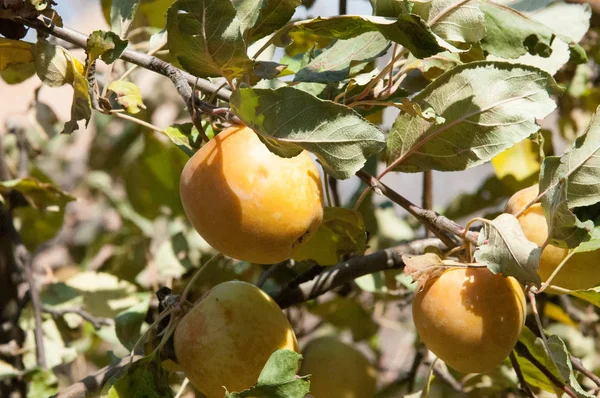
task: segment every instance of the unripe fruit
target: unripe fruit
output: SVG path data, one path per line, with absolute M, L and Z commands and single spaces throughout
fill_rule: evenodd
M 488 268 L 454 268 L 446 271 L 437 278 L 428 281 L 423 291 L 416 293 L 413 302 L 413 317 L 417 332 L 426 346 L 449 366 L 463 373 L 481 373 L 491 371 L 506 358 L 514 347 L 523 328 L 526 315 L 526 305 L 523 291 L 519 283 L 511 277 L 506 278 L 498 274 L 493 274 Z
M 253 130 L 244 126 L 236 126 L 226 129 L 198 150 L 185 166 L 181 176 L 180 191 L 183 207 L 192 225 L 209 244 L 225 255 L 245 261 L 264 264 L 281 262 L 291 257 L 298 246 L 307 240 L 318 229 L 323 217 L 323 197 L 321 180 L 315 163 L 307 152 L 291 158 L 282 158 L 269 151 Z
M 255 286 L 244 282 L 230 281 L 217 285 L 190 310 L 177 325 L 174 336 L 174 348 L 179 365 L 194 387 L 210 398 L 222 398 L 225 394 L 225 386 L 229 392 L 243 391 L 255 384 L 262 369 L 273 352 L 279 349 L 286 349 L 298 352 L 298 347 L 295 335 L 286 317 L 274 301 L 265 293 Z
M 600 251 L 577 253 L 570 257 L 558 273 L 552 280 L 551 284 L 567 289 L 575 290 L 591 288 L 600 284 L 600 269 L 598 265 L 600 261 Z M 517 218 L 527 239 L 535 243 L 539 246 L 543 245 L 548 236 L 548 226 L 540 203 L 536 203 L 530 207 Z M 539 264 L 538 273 L 543 281 L 547 280 L 557 267 L 568 254 L 568 249 L 547 245 L 542 253 Z M 535 185 L 517 192 L 509 200 L 506 205 L 505 212 L 515 215 L 538 196 L 538 186 Z
M 316 338 L 303 349 L 303 359 L 299 375 L 306 375 L 311 374 L 310 383 L 310 394 L 316 398 L 369 398 L 374 396 L 376 391 L 376 370 L 363 355 L 360 351 L 342 342 L 334 336 Z

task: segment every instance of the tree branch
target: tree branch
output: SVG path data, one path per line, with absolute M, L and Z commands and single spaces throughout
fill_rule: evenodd
M 186 72 L 176 68 L 164 61 L 156 57 L 147 54 L 132 50 L 126 49 L 120 57 L 123 60 L 168 77 L 173 68 L 178 70 L 189 85 L 197 87 L 201 91 L 207 93 L 215 94 L 217 98 L 228 101 L 232 92 L 226 89 L 221 89 L 207 80 L 196 77 Z M 87 42 L 88 36 L 80 32 L 64 27 L 59 27 L 52 23 L 50 19 L 43 16 L 39 17 L 43 19 L 18 19 L 17 21 L 36 30 L 42 31 L 84 49 L 87 48 Z
M 305 301 L 313 299 L 335 288 L 343 285 L 361 276 L 390 269 L 398 269 L 403 267 L 402 254 L 421 254 L 427 246 L 433 246 L 443 249 L 447 247 L 438 239 L 423 239 L 383 250 L 364 256 L 352 258 L 335 266 L 328 268 L 313 279 L 302 283 L 293 288 L 284 288 L 275 296 L 275 300 L 282 309 Z
M 535 396 L 527 383 L 521 370 L 520 366 L 514 353 L 512 350 L 509 356 L 511 363 L 519 381 L 522 390 L 526 393 L 529 398 L 535 398 Z
M 362 180 L 375 192 L 385 196 L 402 207 L 419 220 L 441 240 L 450 248 L 457 247 L 456 243 L 445 233 L 450 233 L 461 237 L 465 233 L 465 229 L 455 222 L 431 210 L 422 209 L 405 198 L 374 177 L 363 170 L 359 170 L 356 174 Z M 466 233 L 465 238 L 471 242 L 476 244 L 478 235 L 477 233 L 470 231 Z
M 80 316 L 89 323 L 97 330 L 104 326 L 108 326 L 112 324 L 112 320 L 108 318 L 95 317 L 91 314 L 81 308 L 75 308 L 57 309 L 42 305 L 42 312 L 47 313 L 51 315 L 55 318 L 59 318 L 67 314 L 71 313 L 76 314 Z

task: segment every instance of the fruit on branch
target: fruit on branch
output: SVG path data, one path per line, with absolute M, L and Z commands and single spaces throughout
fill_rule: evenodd
M 577 253 L 571 256 L 552 280 L 550 284 L 571 290 L 588 289 L 600 284 L 600 272 L 598 266 L 600 262 L 600 251 Z M 530 207 L 519 216 L 518 220 L 528 240 L 542 247 L 548 236 L 548 225 L 541 204 L 537 203 Z M 568 249 L 549 245 L 544 248 L 539 264 L 538 273 L 543 281 L 546 281 L 549 277 L 568 254 Z M 538 196 L 539 188 L 535 185 L 518 191 L 510 198 L 506 205 L 505 212 L 515 215 Z
M 238 281 L 230 281 L 219 284 L 209 291 L 178 323 L 174 335 L 174 348 L 179 365 L 194 387 L 210 398 L 222 398 L 225 394 L 224 386 L 229 392 L 241 391 L 255 384 L 262 369 L 272 353 L 278 349 L 287 349 L 299 352 L 295 335 L 285 315 L 273 300 L 265 293 L 254 285 Z
M 281 262 L 291 257 L 300 244 L 307 241 L 318 228 L 323 218 L 323 196 L 321 179 L 315 163 L 307 152 L 291 158 L 281 158 L 270 151 L 253 130 L 244 126 L 234 126 L 223 131 L 197 151 L 185 166 L 181 176 L 180 191 L 183 207 L 192 225 L 209 244 L 227 256 L 250 262 L 265 264 Z
M 316 398 L 327 398 L 334 397 L 353 398 L 374 397 L 376 390 L 376 370 L 362 353 L 353 347 L 344 343 L 334 336 L 325 336 L 311 341 L 303 350 L 303 358 L 299 375 L 310 375 L 310 394 Z
M 454 369 L 466 373 L 481 373 L 493 370 L 498 365 L 508 356 L 515 345 L 523 328 L 526 315 L 526 303 L 521 285 L 512 277 L 506 278 L 499 274 L 495 275 L 488 268 L 454 268 L 446 271 L 436 278 L 428 280 L 422 291 L 416 293 L 413 302 L 413 318 L 418 333 L 427 348 Z

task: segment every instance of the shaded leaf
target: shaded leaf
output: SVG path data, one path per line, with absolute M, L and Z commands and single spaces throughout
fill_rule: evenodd
M 463 63 L 462 62 L 459 55 L 445 51 L 426 58 L 420 59 L 409 57 L 407 63 L 402 68 L 403 71 L 408 72 L 415 69 L 420 71 L 427 80 L 433 80 L 445 72 L 446 72 Z
M 36 209 L 45 209 L 52 206 L 64 207 L 69 202 L 76 200 L 72 196 L 56 187 L 54 184 L 42 182 L 32 177 L 25 177 L 25 178 L 0 182 L 0 195 L 9 193 L 12 189 L 21 193 L 32 207 Z
M 0 77 L 8 84 L 17 84 L 22 82 L 35 75 L 36 71 L 35 66 L 32 62 L 23 64 L 11 65 L 6 68 L 0 72 Z
M 122 345 L 131 351 L 140 337 L 142 324 L 143 324 L 150 305 L 150 295 L 146 294 L 140 302 L 121 312 L 115 317 L 115 328 L 116 334 Z
M 369 156 L 379 152 L 384 146 L 383 135 L 380 130 L 349 108 L 329 101 L 323 101 L 303 91 L 290 87 L 283 87 L 276 90 L 243 88 L 234 91 L 230 103 L 233 110 L 244 123 L 254 129 L 271 150 L 281 156 L 291 157 L 298 154 L 305 149 L 315 154 L 329 174 L 339 179 L 347 179 L 361 168 Z
M 270 357 L 260 374 L 257 383 L 249 389 L 240 392 L 226 393 L 226 398 L 303 398 L 308 394 L 310 385 L 308 376 L 300 377 L 296 376 L 302 356 L 294 351 L 282 349 L 274 352 Z
M 512 276 L 524 285 L 532 283 L 538 285 L 542 282 L 537 271 L 542 249 L 527 239 L 516 217 L 510 214 L 504 213 L 493 220 L 491 224 L 485 223 L 478 239 L 478 246 L 475 256 L 476 261 L 482 264 L 486 264 L 493 273 L 501 273 L 504 277 Z
M 562 380 L 566 382 L 579 397 L 588 397 L 593 398 L 595 395 L 586 392 L 579 383 L 574 373 L 569 353 L 565 344 L 559 336 L 551 335 L 548 339 L 548 347 L 550 351 L 550 354 L 562 377 Z
M 402 256 L 402 259 L 405 265 L 404 269 L 404 273 L 412 278 L 413 282 L 417 283 L 416 291 L 422 291 L 427 283 L 428 280 L 437 278 L 445 271 L 453 266 L 456 267 L 457 263 L 453 262 L 454 261 L 442 260 L 436 253 L 424 253 L 426 254 L 415 256 Z
M 552 52 L 551 45 L 554 38 L 554 34 L 549 28 L 542 24 L 511 8 L 497 4 L 487 2 L 483 2 L 480 6 L 485 15 L 486 34 L 481 43 L 482 48 L 486 51 L 494 55 L 504 58 L 516 58 L 527 53 L 546 57 L 550 56 Z
M 339 207 L 327 207 L 325 210 L 323 220 L 315 234 L 294 253 L 294 259 L 298 261 L 312 260 L 321 266 L 336 265 L 340 260 L 351 256 L 363 255 L 367 247 L 365 226 L 361 214 L 355 210 Z
M 117 80 L 110 83 L 107 90 L 114 92 L 117 98 L 117 101 L 128 113 L 133 114 L 139 113 L 142 109 L 146 109 L 142 99 L 139 87 L 134 83 L 122 80 Z
M 329 48 L 325 50 L 309 63 L 297 72 L 294 81 L 306 81 L 326 83 L 340 81 L 347 77 L 350 70 L 351 65 L 356 62 L 368 62 L 383 55 L 389 49 L 390 43 L 380 32 L 368 32 L 354 38 L 346 40 L 340 40 L 335 43 Z
M 92 62 L 100 57 L 105 63 L 110 64 L 119 58 L 126 48 L 128 44 L 128 40 L 122 40 L 116 33 L 97 30 L 90 34 L 87 40 L 87 50 Z M 125 2 L 118 1 L 117 3 L 121 4 Z
M 86 128 L 91 118 L 92 108 L 91 99 L 89 93 L 89 84 L 86 78 L 78 72 L 74 72 L 74 76 L 73 87 L 74 91 L 73 98 L 73 102 L 71 108 L 71 118 L 65 125 L 61 134 L 69 134 L 78 129 L 78 120 L 85 120 Z
M 431 108 L 435 114 L 440 116 L 446 121 L 441 124 L 405 113 L 399 114 L 388 137 L 387 159 L 396 171 L 413 172 L 432 169 L 445 171 L 462 170 L 481 164 L 540 129 L 534 119 L 547 116 L 557 105 L 549 95 L 561 92 L 551 76 L 535 68 L 498 62 L 473 62 L 456 67 L 435 80 L 412 99 L 424 109 Z
M 264 79 L 274 79 L 279 76 L 283 76 L 288 75 L 293 73 L 290 71 L 286 71 L 287 65 L 276 62 L 268 61 L 256 61 L 254 67 L 254 72 L 259 78 Z
M 359 341 L 369 339 L 377 333 L 379 327 L 374 321 L 371 313 L 364 308 L 361 304 L 356 301 L 346 298 L 336 298 L 332 300 L 319 303 L 317 306 L 309 309 L 311 313 L 320 317 L 327 322 L 342 330 L 348 330 L 352 333 L 353 341 Z
M 195 150 L 199 147 L 201 140 L 199 133 L 195 126 L 191 123 L 185 123 L 183 124 L 173 124 L 165 129 L 165 133 L 170 140 L 181 149 L 184 153 L 190 157 L 194 154 Z
M 484 13 L 480 10 L 480 1 L 476 0 L 465 1 L 459 0 L 432 0 L 423 2 L 415 2 L 412 12 L 420 16 L 430 25 L 433 32 L 444 39 L 453 42 L 474 43 L 478 42 L 484 37 L 486 32 L 485 17 Z
M 169 9 L 167 19 L 168 43 L 171 52 L 186 70 L 199 77 L 224 76 L 230 79 L 240 76 L 252 70 L 252 63 L 247 54 L 245 45 L 240 28 L 240 20 L 236 18 L 236 10 L 230 1 L 194 0 L 176 0 Z
M 146 134 L 144 138 L 144 149 L 142 153 L 124 172 L 127 194 L 133 208 L 141 215 L 149 219 L 154 219 L 162 212 L 161 207 L 173 214 L 183 214 L 183 209 L 179 195 L 179 182 L 181 173 L 189 157 L 183 153 L 176 147 L 169 143 L 162 142 L 152 135 Z
M 19 233 L 25 245 L 30 251 L 34 251 L 41 244 L 46 242 L 55 237 L 63 225 L 64 217 L 64 208 L 44 208 L 22 207 L 18 207 L 13 210 L 13 215 L 19 222 Z
M 403 13 L 397 18 L 358 16 L 337 16 L 326 18 L 319 18 L 295 23 L 291 31 L 306 31 L 320 36 L 341 39 L 350 39 L 368 32 L 378 31 L 387 39 L 402 45 L 418 58 L 426 57 L 444 51 L 443 42 L 433 34 L 428 26 L 419 16 Z
M 403 13 L 409 12 L 411 11 L 409 7 L 411 7 L 413 3 L 406 2 L 403 0 L 370 0 L 373 10 L 373 15 L 387 17 L 397 17 Z
M 240 28 L 245 39 L 248 44 L 272 33 L 286 24 L 292 17 L 297 7 L 301 4 L 301 0 L 232 0 L 233 4 L 237 11 L 237 17 L 240 21 Z
M 108 390 L 105 396 L 108 398 L 167 398 L 175 396 L 169 384 L 168 373 L 162 367 L 159 359 L 152 355 L 143 358 L 133 363 L 127 367 L 126 373 L 118 378 Z

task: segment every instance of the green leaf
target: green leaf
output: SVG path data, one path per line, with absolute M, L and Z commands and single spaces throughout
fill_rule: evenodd
M 68 203 L 76 199 L 72 196 L 56 187 L 54 184 L 42 182 L 35 178 L 31 177 L 27 177 L 19 179 L 6 181 L 0 181 L 0 195 L 8 193 L 13 190 L 20 192 L 31 206 L 36 209 L 46 209 L 52 206 L 64 207 Z
M 482 2 L 479 7 L 485 14 L 486 35 L 481 42 L 482 48 L 486 51 L 494 55 L 504 58 L 516 58 L 527 53 L 544 57 L 550 56 L 552 52 L 551 45 L 554 38 L 554 34 L 549 28 L 542 24 L 511 8 L 497 4 L 486 2 Z
M 167 18 L 168 44 L 171 52 L 186 70 L 199 77 L 222 76 L 231 79 L 242 75 L 251 71 L 253 65 L 246 52 L 246 48 L 241 31 L 240 21 L 236 16 L 236 10 L 230 1 L 196 0 L 177 0 L 169 9 Z
M 237 11 L 237 17 L 240 21 L 240 25 L 242 33 L 247 43 L 249 44 L 263 37 L 272 33 L 286 24 L 292 17 L 297 7 L 301 4 L 301 0 L 232 0 L 233 4 Z
M 151 298 L 149 294 L 145 294 L 142 301 L 119 313 L 115 318 L 115 328 L 116 334 L 121 344 L 129 350 L 133 349 L 141 334 L 141 328 L 149 308 Z
M 201 143 L 201 139 L 198 131 L 192 123 L 185 123 L 183 124 L 173 124 L 165 129 L 165 133 L 173 143 L 179 147 L 184 153 L 190 157 L 194 155 L 195 149 L 198 149 Z
M 108 398 L 169 398 L 174 396 L 173 392 L 169 384 L 168 373 L 162 367 L 159 359 L 152 355 L 143 358 L 135 362 L 128 366 L 125 374 L 119 377 L 109 389 L 105 396 Z
M 400 15 L 411 11 L 410 9 L 414 4 L 403 0 L 370 0 L 373 10 L 373 15 L 387 17 L 397 17 Z
M 38 209 L 31 207 L 18 207 L 13 210 L 13 216 L 19 223 L 19 233 L 25 245 L 30 251 L 34 251 L 40 245 L 55 237 L 63 225 L 64 217 L 64 208 L 52 209 Z
M 282 349 L 274 352 L 270 357 L 260 374 L 257 383 L 249 389 L 240 392 L 226 393 L 226 398 L 304 398 L 309 392 L 309 377 L 296 377 L 299 365 L 299 361 L 303 358 L 300 354 L 289 350 Z
M 424 21 L 419 17 L 413 14 L 403 13 L 397 18 L 362 16 L 337 16 L 326 18 L 317 18 L 310 20 L 296 22 L 291 29 L 292 32 L 303 31 L 325 37 L 341 39 L 350 39 L 368 32 L 378 31 L 387 39 L 402 45 L 408 49 L 415 57 L 422 58 L 444 51 L 443 41 L 439 41 Z
M 122 80 L 117 80 L 110 83 L 107 90 L 114 92 L 117 98 L 117 102 L 130 114 L 138 114 L 142 109 L 146 109 L 142 99 L 139 87 L 134 83 Z
M 349 330 L 352 334 L 354 341 L 359 341 L 369 339 L 377 333 L 379 326 L 373 321 L 372 314 L 356 301 L 348 298 L 336 298 L 332 300 L 320 303 L 315 307 L 308 309 L 311 313 L 320 317 L 327 322 L 342 330 Z
M 364 223 L 360 213 L 351 209 L 339 207 L 327 207 L 325 210 L 323 220 L 315 234 L 294 253 L 294 259 L 298 261 L 312 260 L 321 266 L 335 265 L 342 259 L 350 256 L 363 255 L 366 249 L 366 232 Z
M 561 183 L 562 178 L 566 180 L 567 188 L 567 201 L 570 208 L 589 206 L 600 202 L 600 186 L 597 182 L 597 171 L 600 166 L 600 107 L 598 107 L 586 131 L 573 143 L 572 147 L 559 157 L 546 157 L 543 163 L 540 179 L 540 191 L 555 190 Z M 547 206 L 551 201 L 546 201 Z
M 11 65 L 0 71 L 0 77 L 8 84 L 17 84 L 22 82 L 28 79 L 36 73 L 35 65 L 31 62 L 28 63 Z
M 126 37 L 128 31 L 135 17 L 140 1 L 138 0 L 112 0 L 110 10 L 110 20 L 111 30 L 121 37 Z
M 550 75 L 535 68 L 501 62 L 475 62 L 461 65 L 444 74 L 430 84 L 412 100 L 423 109 L 431 109 L 434 114 L 442 117 L 446 121 L 441 124 L 405 113 L 399 114 L 388 137 L 387 157 L 389 165 L 393 165 L 395 171 L 414 172 L 427 170 L 456 171 L 476 166 L 490 160 L 496 155 L 539 130 L 536 120 L 544 118 L 557 107 L 550 95 L 560 93 L 560 89 Z
M 529 328 L 525 326 L 519 338 L 519 342 L 523 344 L 534 357 L 556 377 L 560 380 L 561 376 L 552 360 L 548 355 L 546 351 L 541 338 L 535 336 L 533 332 Z M 534 365 L 530 361 L 526 359 L 519 353 L 520 349 L 517 345 L 516 353 L 516 357 L 526 381 L 530 386 L 539 388 L 554 393 L 558 393 L 553 383 Z
M 254 64 L 254 72 L 259 78 L 264 79 L 274 79 L 279 76 L 284 76 L 289 75 L 294 73 L 287 69 L 287 65 L 276 62 L 268 61 L 256 61 Z
M 55 322 L 52 318 L 43 320 L 42 325 L 42 331 L 47 365 L 49 369 L 62 365 L 70 363 L 77 358 L 78 354 L 75 348 L 67 346 L 62 335 Z M 35 343 L 34 330 L 36 327 L 33 317 L 33 310 L 29 307 L 24 312 L 19 320 L 19 326 L 26 331 L 25 341 L 23 347 L 35 347 Z M 23 356 L 23 364 L 26 369 L 30 369 L 37 366 L 37 359 L 35 354 L 35 350 L 27 350 Z
M 434 80 L 442 74 L 463 63 L 462 62 L 459 55 L 447 51 L 422 59 L 416 59 L 413 57 L 409 57 L 402 70 L 406 72 L 417 69 L 423 74 L 423 76 L 429 80 Z
M 230 103 L 233 110 L 243 122 L 255 130 L 272 151 L 282 156 L 290 157 L 298 154 L 305 149 L 315 154 L 329 174 L 339 179 L 347 179 L 363 166 L 368 157 L 381 151 L 384 145 L 384 138 L 380 130 L 349 108 L 329 101 L 324 101 L 300 90 L 290 87 L 283 87 L 276 90 L 244 88 L 234 91 Z
M 90 34 L 87 40 L 87 51 L 92 61 L 101 58 L 106 64 L 110 64 L 117 60 L 125 50 L 129 42 L 120 38 L 116 33 L 97 30 Z M 120 4 L 124 2 L 116 2 Z
M 182 170 L 189 158 L 176 147 L 169 143 L 162 142 L 152 135 L 146 134 L 144 138 L 144 149 L 142 153 L 124 172 L 127 194 L 134 209 L 141 215 L 149 219 L 154 219 L 162 212 L 161 207 L 173 214 L 183 214 L 183 209 L 179 195 L 179 182 Z
M 486 31 L 485 16 L 480 9 L 480 0 L 463 1 L 459 0 L 431 0 L 423 2 L 415 2 L 412 12 L 418 15 L 431 26 L 433 33 L 448 41 L 466 43 L 478 43 L 485 35 Z
M 595 395 L 587 393 L 580 385 L 574 373 L 569 353 L 565 344 L 559 336 L 551 335 L 548 339 L 548 345 L 550 352 L 550 354 L 555 363 L 562 378 L 579 397 L 588 397 L 593 398 Z
M 50 370 L 37 369 L 27 376 L 28 386 L 27 398 L 31 398 L 48 397 L 58 393 L 59 385 L 56 375 Z
M 542 282 L 537 271 L 542 249 L 527 239 L 516 217 L 510 214 L 504 213 L 493 220 L 491 225 L 484 222 L 484 228 L 479 234 L 477 251 L 475 253 L 475 258 L 479 263 L 486 264 L 493 273 L 501 273 L 504 277 L 513 276 L 524 285 L 532 283 L 538 285 Z
M 358 62 L 369 62 L 381 56 L 388 50 L 390 43 L 380 32 L 368 32 L 354 38 L 346 40 L 340 40 L 335 43 L 329 48 L 325 50 L 308 64 L 297 72 L 294 81 L 317 82 L 323 83 L 336 82 L 340 81 L 346 78 L 352 65 Z

